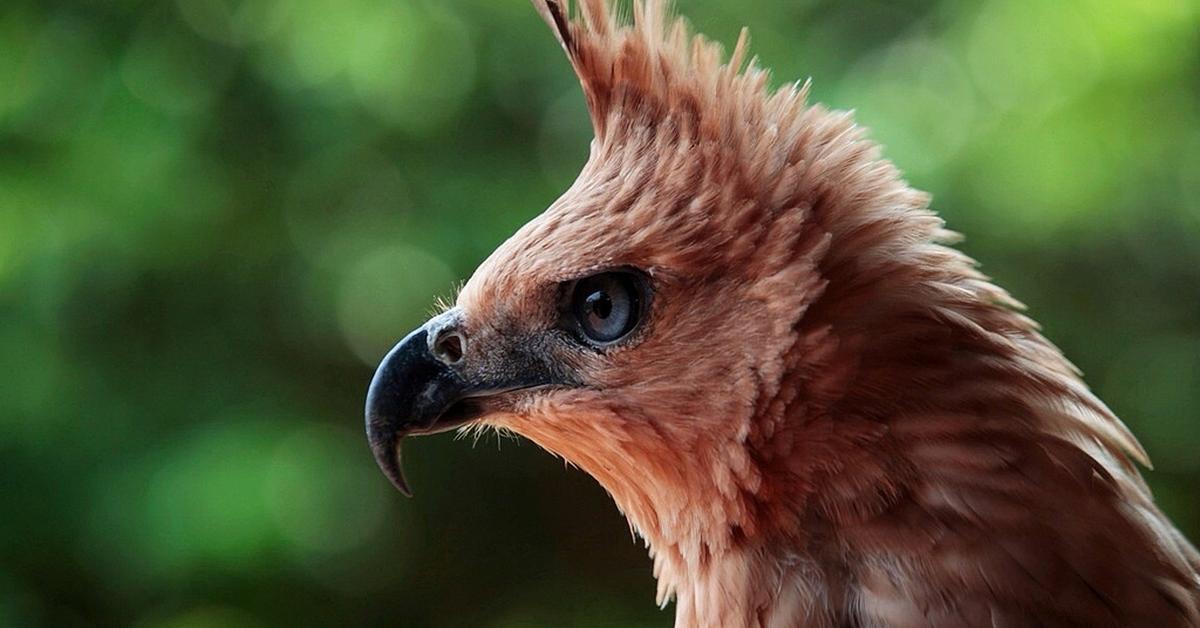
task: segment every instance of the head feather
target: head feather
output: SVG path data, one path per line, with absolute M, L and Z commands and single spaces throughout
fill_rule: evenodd
M 747 65 L 748 31 L 743 29 L 728 61 L 720 45 L 692 32 L 685 19 L 673 15 L 666 0 L 635 0 L 630 19 L 623 18 L 613 4 L 605 0 L 579 0 L 577 15 L 572 16 L 570 0 L 532 0 L 536 8 L 563 47 L 581 83 L 598 139 L 606 140 L 613 117 L 643 108 L 652 116 L 682 111 L 704 116 L 711 133 L 734 130 L 720 123 L 724 121 L 772 118 L 798 113 L 804 98 L 795 98 L 802 89 L 794 85 L 783 87 L 780 98 L 767 102 L 767 73 L 752 60 Z
M 807 104 L 808 82 L 787 84 L 772 92 L 768 87 L 768 73 L 747 57 L 749 34 L 743 29 L 727 61 L 720 45 L 692 32 L 685 20 L 672 15 L 669 0 L 633 0 L 631 20 L 623 17 L 610 0 L 578 0 L 574 14 L 570 0 L 532 0 L 561 43 L 581 83 L 596 134 L 591 169 L 618 168 L 625 181 L 667 176 L 705 198 L 699 206 L 720 206 L 722 211 L 702 213 L 705 219 L 736 232 L 802 210 L 812 218 L 796 222 L 798 231 L 820 229 L 832 240 L 821 262 L 830 285 L 825 300 L 836 300 L 840 282 L 828 272 L 851 264 L 860 277 L 876 272 L 885 283 L 900 283 L 944 320 L 955 319 L 1009 353 L 1026 356 L 1032 371 L 1044 370 L 1088 411 L 1071 412 L 1065 424 L 1048 426 L 1053 432 L 1083 434 L 1125 463 L 1124 455 L 1148 465 L 1148 458 L 1126 427 L 1084 387 L 1070 363 L 1037 332 L 1035 323 L 1017 312 L 1022 306 L 976 271 L 973 259 L 943 245 L 959 239 L 928 208 L 929 196 L 908 186 L 847 114 Z M 720 149 L 713 161 L 724 185 L 690 187 L 693 178 L 711 184 L 714 172 L 697 177 L 660 173 L 680 168 L 707 145 Z M 1009 329 L 1029 340 L 1020 350 L 1007 346 L 997 329 Z M 650 203 L 660 223 L 680 216 L 671 204 Z M 765 254 L 761 238 L 746 247 L 729 246 L 760 260 Z M 624 185 L 620 191 L 641 195 L 644 185 Z M 608 204 L 609 211 L 631 205 L 619 198 Z M 657 164 L 645 165 L 646 151 L 655 153 Z M 739 258 L 726 255 L 723 267 Z M 782 239 L 790 247 L 798 240 Z

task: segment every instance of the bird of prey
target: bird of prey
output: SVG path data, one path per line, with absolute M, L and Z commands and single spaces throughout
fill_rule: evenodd
M 807 102 L 807 84 L 768 89 L 768 73 L 748 58 L 745 31 L 727 59 L 717 45 L 690 31 L 660 0 L 636 0 L 628 20 L 605 0 L 533 0 L 579 77 L 595 133 L 588 161 L 572 187 L 483 261 L 451 307 L 402 339 L 382 361 L 367 392 L 366 423 L 372 453 L 390 480 L 407 493 L 398 456 L 402 437 L 481 425 L 507 429 L 576 464 L 602 485 L 650 548 L 661 604 L 674 599 L 677 626 L 946 627 L 975 626 L 1200 627 L 1200 555 L 1156 506 L 1137 466 L 1149 464 L 1140 444 L 1010 296 L 977 271 L 975 262 L 951 246 L 956 237 L 929 208 L 927 194 L 911 188 L 847 114 Z

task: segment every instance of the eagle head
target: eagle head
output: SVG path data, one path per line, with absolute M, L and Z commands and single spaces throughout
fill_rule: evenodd
M 1190 578 L 1185 561 L 1200 559 L 1156 510 L 1134 465 L 1146 455 L 1121 422 L 1081 383 L 1077 372 L 1007 294 L 978 272 L 928 205 L 929 196 L 908 186 L 848 115 L 808 103 L 806 83 L 769 89 L 767 73 L 747 58 L 744 32 L 729 56 L 666 13 L 663 1 L 634 2 L 631 22 L 618 18 L 605 0 L 581 0 L 574 15 L 564 0 L 534 0 L 579 76 L 595 133 L 588 160 L 572 187 L 483 261 L 448 309 L 402 339 L 381 363 L 369 388 L 365 418 L 371 449 L 389 479 L 407 493 L 398 453 L 403 436 L 488 426 L 517 433 L 575 464 L 600 482 L 652 549 L 662 602 L 675 593 L 682 625 L 966 625 L 964 618 L 1049 616 L 1098 591 L 1129 617 L 1152 617 L 1156 607 L 1127 583 L 1150 573 L 1180 584 Z M 1079 596 L 1042 595 L 1061 575 Z M 1178 587 L 1165 607 L 1195 609 Z M 1165 555 L 1177 561 L 1157 572 Z

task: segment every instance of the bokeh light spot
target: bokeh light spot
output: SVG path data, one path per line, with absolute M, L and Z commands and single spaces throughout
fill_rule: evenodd
M 444 5 L 430 4 L 420 17 L 382 12 L 360 30 L 349 70 L 351 82 L 361 102 L 382 119 L 416 134 L 427 134 L 455 117 L 474 81 L 475 56 L 469 32 L 461 20 Z
M 1107 72 L 1143 78 L 1168 74 L 1180 67 L 1177 61 L 1181 55 L 1193 54 L 1200 32 L 1196 27 L 1200 12 L 1200 4 L 1192 0 L 1084 0 L 1078 4 L 1086 13 L 1087 30 L 1095 35 L 1102 46 Z M 1063 24 L 1064 28 L 1070 29 L 1071 24 Z
M 120 66 L 121 77 L 126 87 L 141 100 L 165 113 L 175 115 L 194 115 L 210 107 L 229 74 L 229 64 L 220 55 L 206 54 L 201 45 L 188 31 L 179 31 L 153 14 L 145 20 L 126 51 Z
M 446 293 L 456 277 L 443 260 L 413 246 L 395 245 L 368 251 L 348 271 L 341 286 L 338 301 L 338 317 L 343 336 L 353 352 L 365 364 L 374 365 L 393 344 L 426 319 L 437 295 Z
M 469 31 L 451 7 L 441 3 L 415 2 L 411 0 L 297 0 L 285 21 L 261 56 L 264 75 L 289 89 L 318 90 L 327 101 L 341 101 L 351 98 L 367 111 L 389 124 L 418 135 L 432 132 L 454 117 L 474 83 L 475 55 Z
M 855 67 L 838 91 L 837 101 L 858 107 L 858 121 L 870 127 L 874 139 L 885 146 L 888 157 L 906 172 L 924 174 L 934 170 L 947 160 L 951 160 L 968 139 L 977 122 L 975 118 L 975 93 L 964 65 L 937 42 L 918 38 L 899 42 Z
M 282 434 L 280 426 L 251 419 L 234 419 L 208 423 L 181 442 L 151 478 L 145 501 L 146 533 L 150 553 L 168 573 L 176 574 L 206 564 L 226 569 L 253 570 L 273 544 L 275 527 L 262 497 L 263 482 L 270 467 L 271 453 Z
M 4 129 L 7 112 L 20 108 L 31 96 L 35 77 L 30 75 L 28 53 L 32 40 L 37 34 L 37 28 L 29 12 L 15 8 L 9 11 L 7 6 L 5 11 L 0 14 L 0 87 L 0 129 Z
M 65 17 L 31 29 L 36 35 L 25 50 L 13 55 L 22 62 L 16 70 L 17 81 L 4 83 L 0 90 L 7 93 L 0 100 L 8 102 L 10 128 L 29 136 L 54 141 L 69 137 L 95 108 L 107 91 L 111 62 L 98 42 L 94 24 Z M 19 43 L 23 36 L 14 39 Z
M 998 109 L 1020 108 L 1049 111 L 1090 86 L 1103 67 L 1099 46 L 1091 29 L 1072 27 L 1088 19 L 1075 2 L 1042 2 L 1038 0 L 992 0 L 976 17 L 975 27 L 969 39 L 967 59 L 978 87 Z
M 297 430 L 279 443 L 273 454 L 265 484 L 266 499 L 275 522 L 288 541 L 302 554 L 333 555 L 361 547 L 379 531 L 383 518 L 383 505 L 389 496 L 367 451 L 361 429 L 314 424 Z
M 1099 124 L 1111 124 L 1113 112 L 1099 103 L 1086 107 L 1079 107 L 1039 121 L 1010 121 L 994 134 L 976 157 L 980 161 L 974 167 L 988 176 L 971 177 L 978 197 L 990 211 L 986 215 L 992 227 L 1009 238 L 1019 233 L 1033 233 L 1036 237 L 1046 238 L 1086 216 L 1097 227 L 1102 220 L 1113 221 L 1117 216 L 1112 200 L 1121 183 L 1133 173 L 1122 165 L 1132 137 L 1105 137 L 1092 131 Z M 1095 208 L 1108 204 L 1108 211 L 1098 214 Z
M 189 25 L 198 33 L 211 40 L 234 46 L 241 46 L 263 40 L 271 36 L 283 25 L 294 2 L 287 0 L 176 0 L 179 11 Z

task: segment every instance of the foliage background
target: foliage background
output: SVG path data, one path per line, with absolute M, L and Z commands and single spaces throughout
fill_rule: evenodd
M 305 625 L 507 626 L 664 626 L 671 614 L 653 607 L 650 563 L 598 486 L 527 443 L 426 438 L 406 449 L 415 500 L 401 500 L 374 468 L 362 435 L 360 406 L 376 360 L 495 246 L 564 190 L 585 158 L 590 131 L 579 90 L 558 48 L 525 0 L 4 0 L 0 19 L 0 625 L 179 627 Z M 1163 506 L 1195 541 L 1200 533 L 1200 8 L 1191 0 L 831 0 L 679 1 L 698 27 L 728 45 L 744 23 L 752 28 L 756 51 L 781 81 L 813 76 L 815 99 L 857 112 L 915 185 L 935 193 L 935 205 L 967 239 L 963 246 L 1021 300 L 1141 438 L 1157 464 L 1149 480 Z

